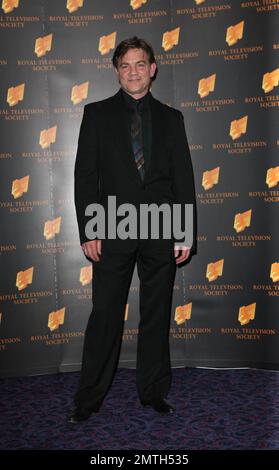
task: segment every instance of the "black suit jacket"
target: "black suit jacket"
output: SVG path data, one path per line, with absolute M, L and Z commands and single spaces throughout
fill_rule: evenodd
M 85 234 L 85 226 L 90 218 L 85 216 L 85 208 L 92 203 L 98 203 L 106 207 L 107 196 L 112 195 L 117 196 L 117 207 L 123 203 L 131 203 L 137 207 L 141 203 L 155 203 L 159 205 L 165 202 L 170 204 L 177 203 L 190 203 L 194 205 L 194 225 L 193 242 L 191 254 L 196 254 L 197 234 L 196 205 L 194 179 L 191 158 L 185 131 L 183 114 L 179 111 L 160 102 L 151 95 L 150 100 L 152 123 L 152 135 L 151 160 L 145 170 L 145 177 L 143 182 L 136 166 L 127 122 L 120 89 L 116 94 L 106 99 L 85 105 L 83 117 L 80 129 L 75 166 L 75 203 L 81 244 L 89 240 Z M 106 247 L 121 251 L 128 251 L 136 246 L 138 241 L 134 239 L 123 240 L 119 239 L 113 240 L 105 239 Z

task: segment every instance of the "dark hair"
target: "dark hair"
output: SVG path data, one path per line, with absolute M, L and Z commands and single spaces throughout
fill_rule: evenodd
M 141 49 L 145 51 L 148 57 L 150 64 L 155 63 L 156 65 L 156 62 L 153 49 L 151 45 L 143 39 L 136 36 L 131 37 L 133 38 L 129 38 L 122 41 L 118 44 L 115 50 L 112 59 L 112 63 L 117 70 L 118 66 L 118 62 L 121 57 L 130 49 L 137 48 L 137 49 Z M 154 79 L 155 77 L 156 76 L 152 77 Z

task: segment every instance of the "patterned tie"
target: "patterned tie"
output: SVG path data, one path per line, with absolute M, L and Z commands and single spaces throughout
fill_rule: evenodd
M 137 168 L 139 171 L 142 181 L 144 178 L 144 163 L 143 148 L 142 127 L 142 123 L 140 111 L 141 100 L 138 100 L 132 114 L 131 127 L 131 138 L 134 156 Z

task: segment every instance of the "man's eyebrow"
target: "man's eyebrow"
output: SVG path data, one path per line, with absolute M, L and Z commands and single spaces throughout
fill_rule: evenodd
M 143 62 L 146 63 L 146 60 L 144 59 L 142 59 L 136 62 L 137 63 Z M 130 63 L 128 62 L 123 62 L 119 65 L 121 65 L 125 64 L 126 65 Z

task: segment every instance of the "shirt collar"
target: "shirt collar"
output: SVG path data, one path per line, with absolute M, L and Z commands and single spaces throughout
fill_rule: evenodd
M 135 99 L 125 91 L 121 87 L 121 91 L 124 102 L 128 109 L 135 109 L 137 105 L 138 102 L 141 102 L 140 109 L 140 110 L 144 111 L 149 109 L 150 103 L 150 98 L 151 94 L 149 90 L 143 97 L 139 99 Z

